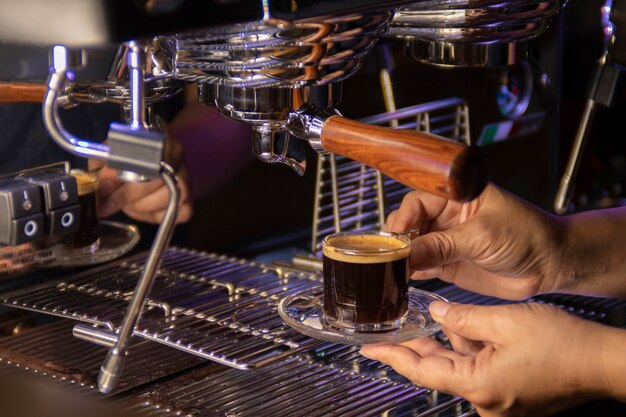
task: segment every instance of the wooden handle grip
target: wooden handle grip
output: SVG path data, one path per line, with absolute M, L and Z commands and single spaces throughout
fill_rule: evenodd
M 322 145 L 326 150 L 361 162 L 410 187 L 424 190 L 434 194 L 459 201 L 468 201 L 478 196 L 487 184 L 489 177 L 486 161 L 480 149 L 476 147 L 472 147 L 440 137 L 424 133 L 373 126 L 332 115 L 324 124 L 321 134 Z
M 0 103 L 43 103 L 46 88 L 46 84 L 24 83 L 0 83 Z

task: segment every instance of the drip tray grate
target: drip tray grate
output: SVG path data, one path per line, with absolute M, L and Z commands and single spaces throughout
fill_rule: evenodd
M 414 386 L 387 366 L 361 356 L 358 347 L 323 343 L 308 351 L 295 354 L 262 367 L 244 372 L 223 366 L 138 338 L 133 339 L 132 349 L 122 381 L 115 392 L 106 396 L 98 392 L 93 380 L 106 349 L 68 336 L 72 323 L 64 320 L 0 339 L 0 376 L 7 380 L 26 374 L 35 383 L 42 382 L 41 386 L 50 385 L 66 398 L 81 399 L 86 401 L 106 399 L 124 415 L 148 417 L 196 417 L 253 416 L 257 417 L 290 416 L 369 416 L 392 415 L 399 417 L 420 416 L 456 417 L 472 415 L 476 412 L 468 401 Z
M 237 259 L 171 247 L 166 253 L 143 312 L 134 334 L 219 363 L 240 369 L 259 367 L 320 343 L 301 334 L 284 324 L 276 312 L 276 306 L 284 296 L 319 284 L 319 276 L 295 271 L 285 271 Z M 1 296 L 3 303 L 10 306 L 93 324 L 115 332 L 121 323 L 145 259 L 143 254 L 78 274 L 69 278 L 50 282 Z
M 142 389 L 131 398 L 135 405 L 128 408 L 134 411 L 168 409 L 171 416 L 240 416 L 269 417 L 278 416 L 377 416 L 384 415 L 407 416 L 452 416 L 471 415 L 475 413 L 471 405 L 462 399 L 427 390 L 389 377 L 393 372 L 383 365 L 360 356 L 355 346 L 324 345 L 306 354 L 297 354 L 260 368 L 243 373 L 224 367 L 207 367 L 194 370 L 180 377 Z
M 46 378 L 77 393 L 96 396 L 100 398 L 106 395 L 98 393 L 95 379 L 102 361 L 108 349 L 71 337 L 72 322 L 60 321 L 55 323 L 40 326 L 17 335 L 0 338 L 0 369 L 2 373 L 21 370 L 35 377 Z M 141 339 L 135 338 L 129 347 L 133 354 L 129 356 L 122 379 L 114 391 L 107 396 L 118 394 L 157 380 L 168 375 L 194 367 L 205 362 L 203 359 L 157 345 Z

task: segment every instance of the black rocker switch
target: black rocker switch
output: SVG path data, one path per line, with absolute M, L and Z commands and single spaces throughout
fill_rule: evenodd
M 78 196 L 76 179 L 72 176 L 61 172 L 45 172 L 24 176 L 19 176 L 20 179 L 40 188 L 43 204 L 43 209 L 46 219 L 45 233 L 50 236 L 55 236 L 73 232 L 78 230 L 80 219 L 80 207 L 78 204 Z
M 12 246 L 35 241 L 43 237 L 45 224 L 41 201 L 41 195 L 39 187 L 35 185 L 11 179 L 0 180 L 0 245 L 7 245 Z

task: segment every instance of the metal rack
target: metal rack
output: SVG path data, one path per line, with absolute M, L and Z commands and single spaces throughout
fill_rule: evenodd
M 103 357 L 106 353 L 106 349 L 71 337 L 72 322 L 61 321 L 41 326 L 16 335 L 0 339 L 0 368 L 1 372 L 19 371 L 53 381 L 58 385 L 76 393 L 93 395 L 99 398 L 108 396 L 99 393 L 95 379 Z M 122 393 L 176 372 L 186 370 L 205 362 L 203 359 L 175 350 L 163 347 L 135 337 L 131 345 L 133 352 L 127 365 L 127 371 L 116 389 L 109 396 Z
M 175 248 L 171 248 L 166 253 L 150 296 L 134 334 L 142 338 L 155 341 L 222 364 L 240 369 L 246 369 L 261 366 L 315 345 L 319 343 L 286 326 L 275 312 L 279 300 L 290 293 L 317 285 L 319 278 L 312 274 L 281 270 L 238 259 Z M 6 305 L 83 322 L 114 332 L 118 330 L 137 279 L 141 273 L 145 254 L 120 262 L 116 262 L 64 279 L 21 290 L 2 296 L 2 302 Z
M 202 369 L 185 377 L 190 383 L 181 384 L 176 379 L 138 394 L 137 398 L 141 400 L 132 410 L 162 409 L 164 404 L 175 404 L 170 415 L 184 415 L 191 403 L 194 410 L 193 416 L 240 416 L 271 417 L 278 415 L 285 416 L 378 416 L 382 415 L 457 416 L 474 414 L 472 407 L 460 398 L 437 394 L 410 384 L 390 380 L 383 376 L 369 375 L 360 373 L 358 367 L 369 361 L 359 356 L 355 348 L 335 346 L 335 349 L 318 350 L 308 355 L 296 355 L 259 369 L 244 373 L 231 369 L 215 367 Z M 410 407 L 411 415 L 406 412 Z M 351 370 L 348 365 L 356 368 Z
M 328 234 L 345 230 L 380 228 L 384 224 L 386 216 L 392 211 L 398 208 L 403 197 L 411 189 L 394 180 L 382 175 L 379 171 L 347 158 L 331 154 L 332 155 L 318 155 L 311 248 L 312 253 L 318 253 L 321 249 L 321 240 Z M 470 140 L 468 105 L 461 99 L 453 98 L 413 106 L 368 117 L 359 121 L 374 125 L 386 125 L 399 129 L 409 129 L 433 134 L 469 144 Z
M 294 341 L 274 311 L 275 302 L 289 292 L 319 283 L 317 276 L 286 268 L 273 268 L 238 259 L 173 248 L 167 252 L 151 298 L 137 329 L 127 367 L 118 390 L 108 397 L 124 410 L 151 417 L 199 416 L 273 416 L 279 414 L 287 416 L 372 416 L 377 415 L 463 417 L 476 414 L 467 401 L 414 386 L 387 366 L 360 356 L 357 347 L 318 342 L 303 337 L 298 345 L 286 346 Z M 3 372 L 26 373 L 90 398 L 102 398 L 94 378 L 106 349 L 69 337 L 72 322 L 64 321 L 0 339 L 0 368 Z M 5 296 L 5 303 L 18 307 L 116 328 L 135 280 L 142 268 L 143 254 L 74 277 Z M 532 301 L 551 303 L 581 317 L 615 325 L 625 325 L 626 300 L 600 300 L 576 296 L 546 296 L 536 297 Z M 472 293 L 437 281 L 424 281 L 419 286 L 457 302 L 481 304 L 501 304 L 505 301 Z M 197 353 L 202 344 L 214 346 L 213 356 L 207 358 L 221 363 L 218 354 L 247 371 L 221 366 L 185 352 Z M 260 356 L 245 356 L 251 349 L 263 352 Z M 439 334 L 438 339 L 445 342 L 445 335 Z M 159 345 L 144 339 L 158 340 Z M 179 350 L 164 348 L 161 343 Z
M 244 372 L 230 368 L 222 367 L 195 357 L 135 338 L 132 358 L 116 393 L 106 397 L 122 410 L 134 415 L 154 417 L 179 416 L 195 417 L 218 416 L 274 416 L 279 414 L 286 416 L 373 416 L 392 412 L 396 416 L 412 415 L 429 416 L 457 416 L 474 414 L 472 407 L 460 398 L 441 394 L 417 387 L 409 383 L 386 366 L 358 355 L 357 347 L 323 344 L 307 352 L 290 356 L 265 367 Z M 18 336 L 0 339 L 0 370 L 4 373 L 19 375 L 25 374 L 87 399 L 99 399 L 104 397 L 97 389 L 94 377 L 105 349 L 66 336 L 71 328 L 70 323 L 63 321 L 36 328 Z M 161 378 L 181 370 L 187 370 L 172 377 Z

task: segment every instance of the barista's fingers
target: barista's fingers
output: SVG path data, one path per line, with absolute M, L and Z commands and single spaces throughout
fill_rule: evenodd
M 430 337 L 424 337 L 415 339 L 399 344 L 411 349 L 417 353 L 422 357 L 432 356 L 437 355 L 437 356 L 446 357 L 453 359 L 456 355 L 453 351 L 445 348 L 442 344 Z
M 124 184 L 123 182 L 118 179 L 110 179 L 101 179 L 99 184 L 97 193 L 99 199 L 105 199 L 109 197 L 116 190 Z
M 89 158 L 88 161 L 88 170 L 91 172 L 99 171 L 102 170 L 105 166 L 106 162 L 104 160 L 93 158 Z
M 413 191 L 405 196 L 399 209 L 395 213 L 391 221 L 388 221 L 388 230 L 392 232 L 402 232 L 410 228 L 421 228 L 421 224 L 424 219 L 426 211 L 422 201 L 420 198 L 416 198 L 417 194 Z
M 167 206 L 169 202 L 169 190 L 162 183 L 158 189 L 140 199 L 130 204 L 128 208 L 134 211 L 155 212 L 164 210 Z M 180 181 L 179 184 L 180 201 L 179 206 L 189 201 L 189 191 L 185 181 Z
M 461 368 L 465 369 L 467 364 L 461 362 L 468 362 L 466 358 L 455 352 L 450 352 L 450 358 L 437 355 L 423 357 L 415 351 L 409 347 L 401 345 L 379 344 L 381 345 L 366 345 L 362 347 L 360 353 L 364 356 L 384 363 L 389 365 L 417 385 L 440 390 L 449 393 L 456 394 L 454 387 L 459 387 L 460 378 L 462 374 Z
M 189 203 L 185 203 L 180 207 L 177 218 L 177 223 L 184 223 L 190 220 L 193 214 L 193 204 Z
M 113 191 L 110 195 L 106 196 L 102 194 L 99 194 L 98 211 L 99 216 L 104 217 L 111 215 L 119 210 L 132 204 L 157 190 L 162 185 L 161 181 L 155 180 L 145 183 L 123 183 Z
M 482 342 L 469 340 L 455 333 L 448 329 L 444 328 L 443 330 L 453 347 L 455 351 L 463 355 L 470 356 L 476 356 L 485 346 Z
M 427 231 L 425 227 L 427 221 L 435 219 L 439 217 L 448 205 L 449 200 L 423 191 L 416 190 L 407 194 L 404 198 L 394 218 L 393 224 L 389 223 L 390 231 L 397 232 L 402 232 L 410 228 L 417 228 L 423 233 Z
M 123 213 L 136 220 L 148 223 L 162 223 L 165 213 L 165 209 L 151 212 L 139 211 L 129 208 L 125 208 Z M 193 205 L 187 201 L 187 203 L 181 202 L 178 210 L 176 222 L 179 223 L 183 223 L 189 221 L 193 213 Z
M 440 268 L 433 268 L 425 270 L 419 271 L 412 271 L 411 276 L 410 278 L 416 280 L 423 280 L 437 278 L 441 276 L 443 272 L 443 267 L 438 267 Z
M 396 218 L 398 214 L 398 210 L 393 210 L 388 216 L 385 224 L 382 229 L 385 231 L 391 231 L 391 228 L 395 222 Z

